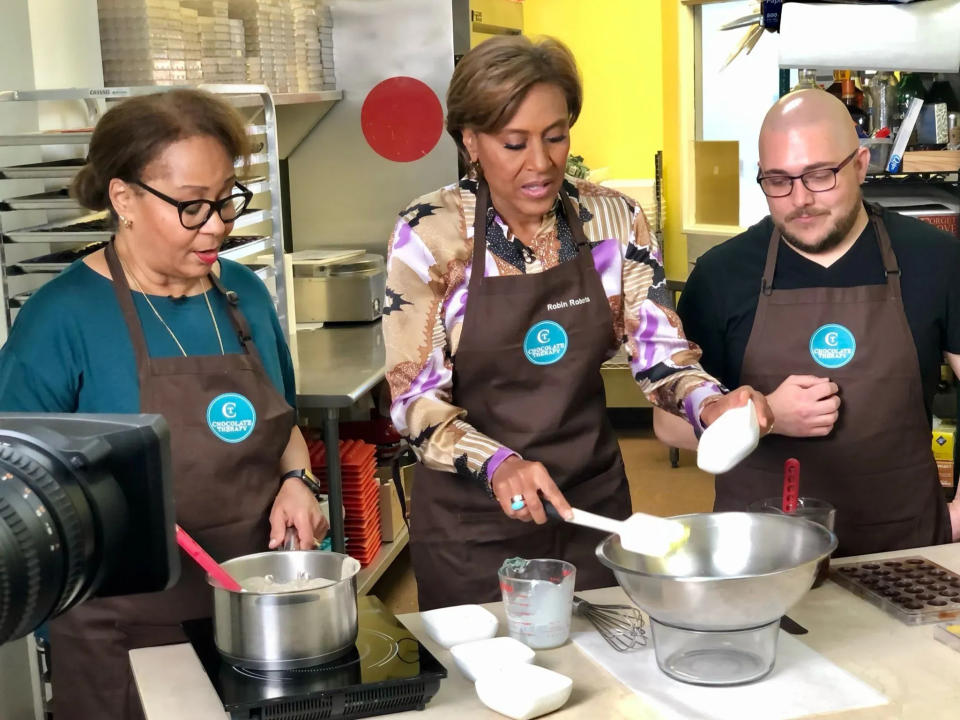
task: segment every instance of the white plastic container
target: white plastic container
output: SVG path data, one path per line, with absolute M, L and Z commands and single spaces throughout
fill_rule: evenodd
M 706 428 L 699 441 L 697 455 L 698 467 L 705 472 L 716 475 L 728 472 L 756 449 L 760 439 L 759 426 L 752 400 L 748 400 L 744 406 L 729 409 Z
M 424 612 L 421 616 L 425 629 L 431 638 L 445 649 L 464 643 L 495 637 L 500 623 L 495 616 L 481 606 L 469 604 L 436 609 Z
M 475 686 L 478 697 L 489 709 L 517 720 L 528 720 L 551 712 L 563 706 L 568 700 L 572 690 L 572 680 L 565 675 L 534 665 L 518 664 L 504 667 L 498 670 L 484 673 L 476 682 Z
M 458 668 L 472 683 L 485 673 L 497 670 L 509 665 L 533 663 L 535 652 L 525 644 L 511 637 L 495 637 L 452 646 L 450 651 Z

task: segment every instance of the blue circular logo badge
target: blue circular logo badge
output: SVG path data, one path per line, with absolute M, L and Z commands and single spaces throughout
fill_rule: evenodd
M 817 329 L 810 338 L 809 349 L 811 355 L 815 362 L 825 368 L 832 369 L 843 367 L 853 359 L 856 349 L 856 342 L 854 336 L 850 330 L 840 324 L 826 324 Z
M 256 424 L 256 413 L 253 405 L 245 396 L 234 393 L 227 393 L 220 395 L 212 400 L 208 406 L 206 416 L 208 426 L 215 436 L 227 443 L 238 443 L 243 441 L 251 435 Z
M 526 334 L 523 344 L 524 353 L 528 361 L 536 365 L 549 365 L 558 361 L 566 354 L 568 343 L 568 337 L 566 332 L 557 322 L 547 321 L 542 321 L 533 325 Z

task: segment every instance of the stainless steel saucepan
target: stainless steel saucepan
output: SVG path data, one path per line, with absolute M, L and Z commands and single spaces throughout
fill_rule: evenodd
M 277 585 L 300 579 L 325 579 L 333 582 L 323 587 L 289 592 L 234 592 L 225 589 L 207 577 L 214 593 L 214 642 L 222 657 L 233 665 L 263 670 L 284 670 L 311 666 L 332 661 L 353 649 L 358 633 L 356 576 L 360 569 L 359 561 L 340 553 L 317 551 L 273 551 L 238 557 L 221 564 L 242 585 L 247 578 L 264 578 L 269 575 Z

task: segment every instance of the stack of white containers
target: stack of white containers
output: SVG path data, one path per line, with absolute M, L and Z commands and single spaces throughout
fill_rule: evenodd
M 197 12 L 200 33 L 202 80 L 208 83 L 230 83 L 243 82 L 245 78 L 242 58 L 243 54 L 242 49 L 238 54 L 232 47 L 233 41 L 228 13 L 228 0 L 180 0 L 181 4 Z
M 247 83 L 246 65 L 245 61 L 246 53 L 244 22 L 240 19 L 229 18 L 230 56 L 229 74 L 227 82 L 238 83 Z
M 186 81 L 190 84 L 200 83 L 203 79 L 202 68 L 202 50 L 199 15 L 197 10 L 181 6 L 181 15 L 184 46 Z
M 323 84 L 321 90 L 336 90 L 336 83 L 334 67 L 333 24 L 332 14 L 328 0 L 319 0 L 318 7 L 318 22 L 321 50 L 321 58 L 323 69 Z
M 230 0 L 230 16 L 244 21 L 247 77 L 249 82 L 266 84 L 274 92 L 289 92 L 297 89 L 296 58 L 294 54 L 294 29 L 293 14 L 288 0 Z
M 179 0 L 98 0 L 98 10 L 105 86 L 114 86 L 183 84 L 187 81 L 182 17 Z
M 323 65 L 321 57 L 321 46 L 318 21 L 318 0 L 290 0 L 293 13 L 295 34 L 295 55 L 297 71 L 298 89 L 302 92 L 323 89 Z
M 266 85 L 275 93 L 334 89 L 332 18 L 327 0 L 98 0 L 104 79 L 107 86 L 138 85 L 168 85 L 206 83 L 253 83 Z

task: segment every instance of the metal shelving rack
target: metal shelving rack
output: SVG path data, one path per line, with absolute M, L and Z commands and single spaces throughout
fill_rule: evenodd
M 110 239 L 112 231 L 108 212 L 88 213 L 67 194 L 66 187 L 82 165 L 82 158 L 75 157 L 0 167 L 0 179 L 38 181 L 44 191 L 0 199 L 0 297 L 4 327 L 8 331 L 19 307 L 33 291 L 87 251 Z M 272 291 L 281 325 L 288 333 L 287 292 L 284 269 L 284 235 L 276 106 L 272 95 L 264 85 L 205 85 L 198 88 L 224 96 L 230 103 L 252 113 L 254 120 L 246 126 L 256 148 L 247 167 L 245 184 L 256 194 L 251 208 L 237 220 L 220 256 L 238 261 L 259 259 L 266 255 L 271 261 L 255 270 Z M 99 88 L 0 92 L 0 113 L 5 103 L 77 101 L 84 104 L 89 128 L 94 126 L 110 101 L 167 91 L 172 87 L 145 86 L 141 87 Z M 71 146 L 88 146 L 92 132 L 84 128 L 0 136 L 0 147 L 60 148 L 61 154 Z M 45 221 L 24 226 L 4 219 L 31 212 L 44 214 Z M 20 248 L 42 249 L 46 244 L 52 252 L 27 259 L 10 259 L 11 249 L 18 248 L 17 255 L 33 254 Z M 26 290 L 11 290 L 11 279 L 30 275 Z

